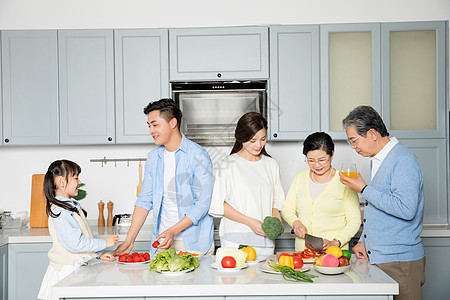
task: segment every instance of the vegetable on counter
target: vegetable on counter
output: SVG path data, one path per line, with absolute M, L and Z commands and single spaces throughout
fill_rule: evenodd
M 289 281 L 302 282 L 308 282 L 312 283 L 314 278 L 318 277 L 318 276 L 311 274 L 306 273 L 299 271 L 287 266 L 283 266 L 274 262 L 275 261 L 269 260 L 268 263 L 269 267 L 275 271 L 282 273 L 284 279 Z M 285 257 L 287 256 L 282 256 Z
M 177 272 L 189 269 L 192 267 L 197 268 L 199 265 L 199 258 L 195 257 L 190 254 L 177 255 L 174 249 L 171 248 L 163 251 L 163 252 L 157 254 L 155 259 L 150 261 L 150 271 L 164 271 Z
M 249 246 L 245 246 L 247 247 L 243 247 L 241 250 L 245 252 L 247 256 L 246 257 L 246 261 L 255 261 L 256 257 L 256 251 L 253 247 Z
M 263 230 L 266 234 L 267 236 L 270 240 L 274 240 L 281 236 L 281 235 L 284 231 L 284 228 L 281 222 L 278 218 L 268 216 L 264 218 L 264 222 L 261 226 Z
M 294 264 L 293 257 L 289 255 L 280 255 L 280 256 L 278 260 L 278 264 L 282 266 L 287 266 L 293 269 L 294 268 Z
M 222 247 L 217 249 L 216 253 L 215 262 L 220 266 L 222 262 L 222 259 L 227 256 L 231 256 L 235 259 L 236 263 L 236 267 L 240 267 L 245 264 L 247 256 L 247 254 L 243 251 L 235 248 L 227 247 Z
M 222 258 L 221 263 L 222 267 L 225 268 L 234 268 L 236 265 L 236 261 L 234 257 L 232 256 L 226 256 Z

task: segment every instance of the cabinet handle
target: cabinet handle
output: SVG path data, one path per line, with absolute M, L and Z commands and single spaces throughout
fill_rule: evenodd
M 219 78 L 221 78 L 222 74 L 221 76 L 221 73 L 218 73 L 217 76 Z
M 112 141 L 112 137 L 108 137 L 108 141 L 112 142 L 110 141 Z
M 5 141 L 4 139 L 5 143 L 9 143 L 9 139 L 5 139 Z
M 273 136 L 275 139 L 277 137 L 277 133 L 274 133 Z

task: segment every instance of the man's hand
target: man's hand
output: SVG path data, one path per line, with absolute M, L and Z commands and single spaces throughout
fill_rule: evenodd
M 350 178 L 345 176 L 341 173 L 339 171 L 340 180 L 344 185 L 348 186 L 351 190 L 356 192 L 358 193 L 366 186 L 366 182 L 365 181 L 361 176 L 359 172 L 357 173 L 357 177 L 355 178 Z
M 252 218 L 250 218 L 247 225 L 251 228 L 254 233 L 261 236 L 266 236 L 266 234 L 263 230 L 261 226 L 263 223 L 262 221 Z
M 129 253 L 132 249 L 134 245 L 133 243 L 126 240 L 118 246 L 112 253 L 112 255 L 117 256 L 127 253 Z
M 358 259 L 366 259 L 368 260 L 369 258 L 366 251 L 365 243 L 363 242 L 357 242 L 359 243 L 352 248 L 352 249 Z
M 299 237 L 304 239 L 307 232 L 308 232 L 306 227 L 298 220 L 297 220 L 293 222 L 293 228 L 295 235 Z

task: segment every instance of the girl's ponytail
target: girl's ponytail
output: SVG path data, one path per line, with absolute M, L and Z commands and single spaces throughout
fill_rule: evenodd
M 81 173 L 81 169 L 79 165 L 71 161 L 67 160 L 57 160 L 52 163 L 49 167 L 44 177 L 44 194 L 47 200 L 46 207 L 46 214 L 54 218 L 58 217 L 59 215 L 52 212 L 51 207 L 55 205 L 67 210 L 78 213 L 77 209 L 67 202 L 58 200 L 55 195 L 56 188 L 55 181 L 56 177 L 60 176 L 64 177 L 68 182 L 70 173 L 73 176 L 77 175 Z

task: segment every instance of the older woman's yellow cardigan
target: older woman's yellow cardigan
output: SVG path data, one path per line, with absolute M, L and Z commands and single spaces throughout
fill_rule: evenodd
M 282 217 L 291 227 L 294 220 L 300 220 L 307 229 L 309 234 L 331 240 L 336 239 L 340 241 L 342 248 L 348 249 L 348 243 L 352 237 L 356 234 L 360 227 L 361 223 L 361 218 L 360 207 L 357 193 L 352 191 L 346 186 L 340 182 L 338 173 L 337 171 L 322 193 L 314 200 L 311 198 L 309 188 L 309 169 L 297 173 L 292 183 L 284 203 L 282 211 Z M 295 244 L 295 250 L 298 251 L 305 249 L 304 239 L 296 237 Z

